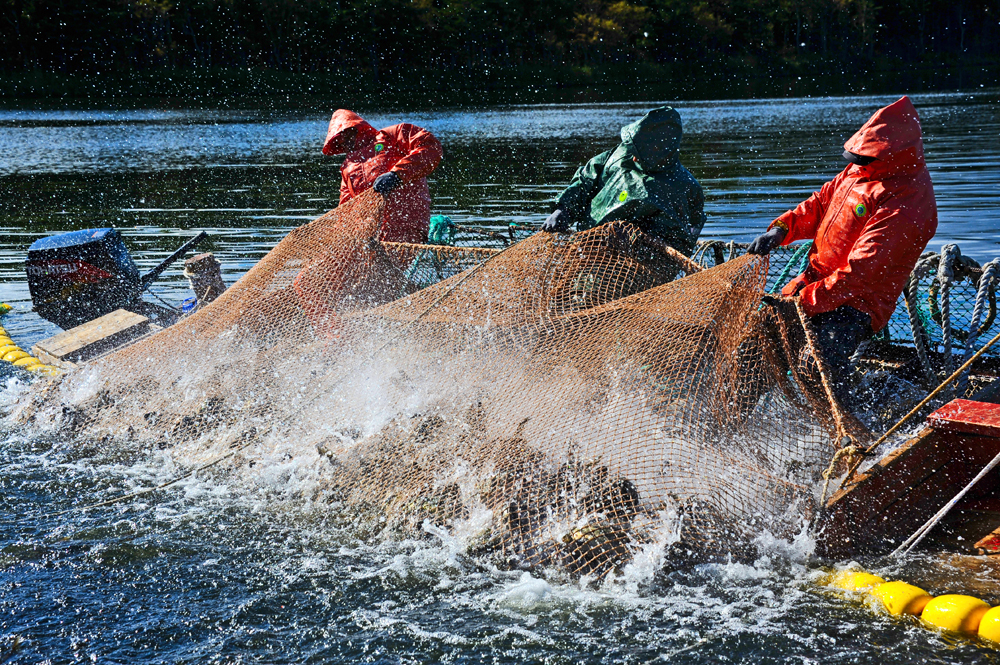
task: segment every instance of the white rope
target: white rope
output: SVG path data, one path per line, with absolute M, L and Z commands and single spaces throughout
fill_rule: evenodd
M 892 552 L 892 556 L 906 555 L 923 540 L 923 539 L 966 494 L 979 481 L 1000 463 L 1000 452 L 976 475 L 959 493 L 903 543 Z

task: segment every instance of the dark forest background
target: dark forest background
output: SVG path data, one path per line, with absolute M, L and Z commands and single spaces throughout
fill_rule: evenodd
M 860 92 L 880 81 L 924 88 L 995 85 L 1000 57 L 1000 0 L 732 0 L 468 0 L 1 0 L 3 38 L 0 46 L 1 93 L 5 96 L 70 96 L 103 91 L 112 94 L 183 94 L 185 88 L 267 93 L 307 93 L 316 86 L 347 85 L 370 90 L 390 88 L 483 91 L 597 84 L 626 87 L 665 81 L 694 95 L 709 85 L 737 91 L 754 78 L 779 94 L 804 76 L 815 87 L 840 85 Z

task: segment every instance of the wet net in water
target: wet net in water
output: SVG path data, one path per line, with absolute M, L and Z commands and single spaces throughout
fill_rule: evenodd
M 235 452 L 227 463 L 238 466 L 261 456 L 278 441 L 321 451 L 321 496 L 382 537 L 414 535 L 432 524 L 475 531 L 469 548 L 509 566 L 552 567 L 598 576 L 623 564 L 648 542 L 672 543 L 669 559 L 739 556 L 762 529 L 784 536 L 797 532 L 814 509 L 817 482 L 847 425 L 821 380 L 794 306 L 761 306 L 769 266 L 763 257 L 741 257 L 677 280 L 678 266 L 634 226 L 616 222 L 570 236 L 538 233 L 504 249 L 435 248 L 375 241 L 382 199 L 368 193 L 293 232 L 215 302 L 163 332 L 92 363 L 40 391 L 23 417 L 56 425 L 79 439 L 116 439 L 177 449 L 194 465 Z

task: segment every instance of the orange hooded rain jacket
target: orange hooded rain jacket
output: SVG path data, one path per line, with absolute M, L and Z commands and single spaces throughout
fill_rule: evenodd
M 924 161 L 920 122 L 915 108 L 906 96 L 896 102 L 877 111 L 861 129 L 845 143 L 844 150 L 878 160 L 866 166 L 852 164 L 796 208 L 780 216 L 771 226 L 785 226 L 788 230 L 782 244 L 807 239 L 815 240 L 809 255 L 809 267 L 782 290 L 783 296 L 799 295 L 806 315 L 812 316 L 848 305 L 871 316 L 873 331 L 879 331 L 887 324 L 909 275 L 937 227 L 937 212 L 932 183 Z
M 370 188 L 376 178 L 390 171 L 395 171 L 404 184 L 389 194 L 378 240 L 420 243 L 427 242 L 430 212 L 430 196 L 426 177 L 436 169 L 444 155 L 441 144 L 430 132 L 411 124 L 404 123 L 377 130 L 355 113 L 341 108 L 333 114 L 322 151 L 326 156 L 345 153 L 340 134 L 347 128 L 353 127 L 358 129 L 353 148 L 346 156 L 341 168 L 340 205 Z

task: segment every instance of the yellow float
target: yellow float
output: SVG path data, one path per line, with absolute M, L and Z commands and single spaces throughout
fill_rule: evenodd
M 826 577 L 822 583 L 826 587 L 857 593 L 863 593 L 878 601 L 879 605 L 888 613 L 895 616 L 908 615 L 918 617 L 924 625 L 931 628 L 953 632 L 971 637 L 977 635 L 984 640 L 1000 645 L 1000 606 L 992 608 L 983 600 L 968 595 L 950 594 L 934 597 L 919 587 L 900 581 L 886 581 L 880 577 L 860 570 L 852 569 L 836 572 Z
M 875 575 L 863 571 L 847 570 L 836 572 L 829 580 L 828 586 L 847 591 L 859 591 L 869 589 L 885 583 L 884 579 Z
M 933 627 L 969 635 L 977 635 L 980 621 L 990 608 L 988 604 L 981 600 L 970 596 L 955 594 L 947 594 L 932 599 L 926 606 L 920 616 L 923 621 Z
M 1000 607 L 994 607 L 986 612 L 982 617 L 978 630 L 979 638 L 1000 644 Z
M 871 594 L 880 601 L 884 609 L 893 616 L 905 615 L 919 616 L 929 602 L 933 597 L 922 589 L 901 581 L 892 581 L 879 585 L 871 590 Z
M 63 373 L 55 366 L 45 364 L 22 349 L 14 342 L 4 328 L 0 325 L 0 359 L 30 372 L 47 376 L 57 376 Z M 11 306 L 6 304 L 0 304 L 0 317 L 12 310 Z

